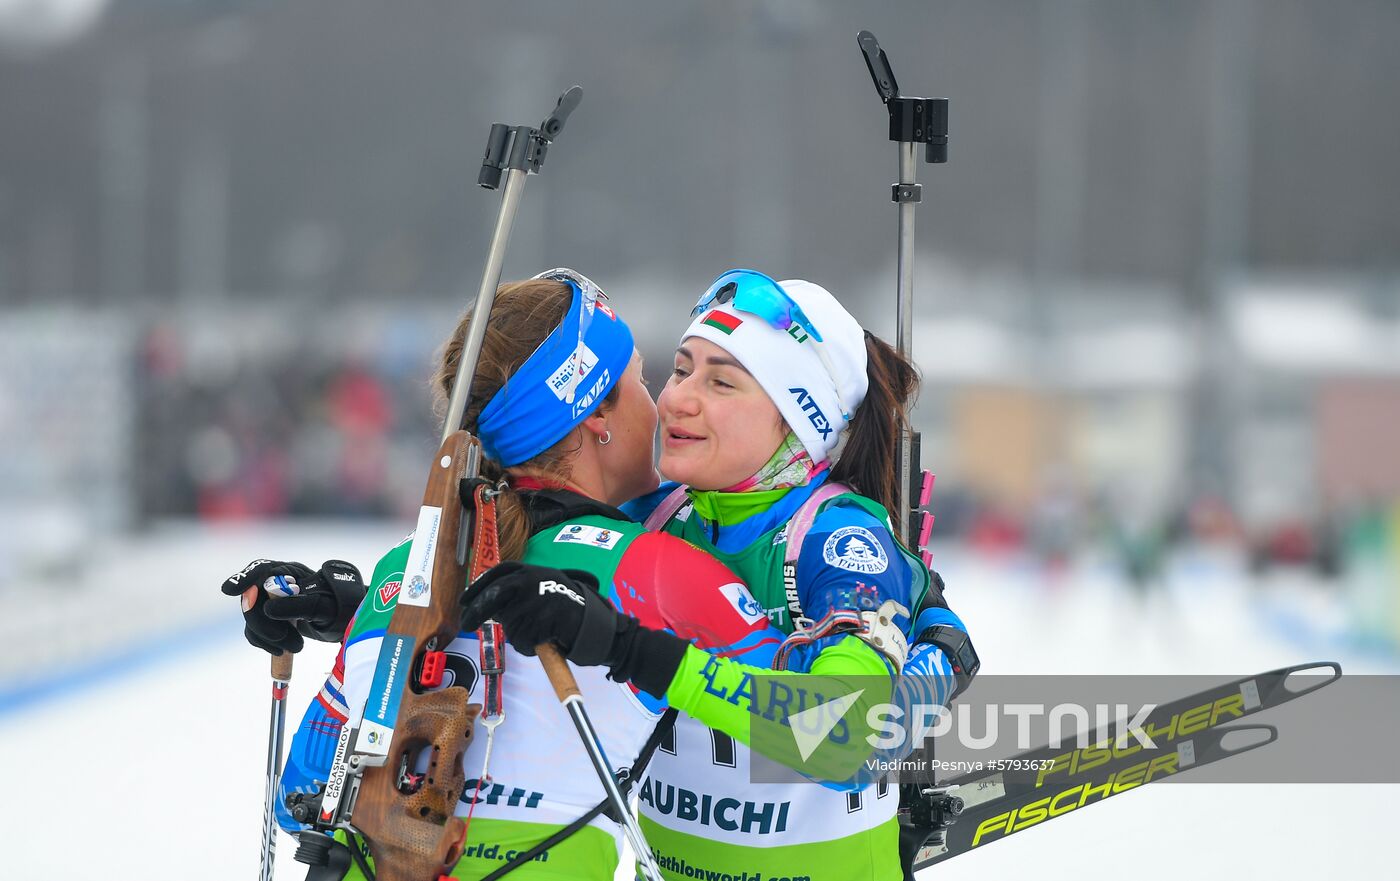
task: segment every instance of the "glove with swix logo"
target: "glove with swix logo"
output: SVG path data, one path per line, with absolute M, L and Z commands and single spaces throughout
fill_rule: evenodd
M 674 635 L 642 626 L 637 620 L 621 612 L 599 594 L 599 583 L 593 574 L 579 569 L 562 570 L 508 560 L 487 571 L 467 588 L 462 597 L 462 630 L 475 631 L 489 618 L 502 623 L 508 641 L 519 653 L 533 657 L 539 644 L 553 643 L 570 662 L 583 666 L 606 666 L 614 681 L 631 683 L 659 698 L 664 695 L 684 655 L 688 642 Z
M 300 651 L 304 644 L 303 637 L 329 642 L 339 642 L 366 592 L 361 574 L 353 564 L 339 560 L 328 560 L 316 571 L 300 563 L 258 559 L 222 582 L 221 589 L 226 595 L 243 597 L 245 636 L 250 643 L 271 653 Z

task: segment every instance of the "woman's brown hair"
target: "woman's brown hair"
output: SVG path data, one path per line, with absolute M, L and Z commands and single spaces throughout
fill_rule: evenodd
M 550 279 L 533 279 L 502 284 L 498 289 L 483 341 L 465 411 L 465 428 L 475 434 L 481 411 L 566 316 L 572 299 L 572 290 L 566 282 Z M 530 534 L 529 523 L 519 496 L 509 489 L 496 500 L 501 559 L 520 559 Z M 435 409 L 440 419 L 444 417 L 472 318 L 471 312 L 463 316 L 443 349 L 434 382 Z M 579 447 L 571 434 L 537 456 L 520 465 L 546 477 L 561 481 L 570 478 L 570 460 Z M 481 475 L 497 482 L 507 475 L 499 463 L 482 457 Z M 601 404 L 599 409 L 614 405 L 620 388 L 616 384 Z
M 896 510 L 899 493 L 898 445 L 901 434 L 908 426 L 908 407 L 918 388 L 919 376 L 913 364 L 882 339 L 866 331 L 864 337 L 867 354 L 868 392 L 853 417 L 840 457 L 832 468 L 831 480 L 842 482 L 883 505 L 898 529 L 905 512 Z

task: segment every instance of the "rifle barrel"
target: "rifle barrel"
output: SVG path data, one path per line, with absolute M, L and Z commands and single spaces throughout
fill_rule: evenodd
M 473 311 L 474 319 L 471 323 L 461 356 L 439 443 L 444 443 L 451 434 L 464 428 L 465 410 L 495 295 L 502 274 L 505 252 L 523 191 L 528 171 L 512 168 L 507 172 L 501 205 Z

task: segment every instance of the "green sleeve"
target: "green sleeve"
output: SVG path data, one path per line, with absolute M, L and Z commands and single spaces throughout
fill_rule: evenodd
M 382 556 L 375 566 L 366 594 L 357 610 L 349 629 L 349 639 L 387 624 L 397 601 L 398 591 L 402 585 L 403 573 L 411 542 L 410 536 Z
M 893 683 L 887 662 L 867 644 L 852 636 L 845 636 L 819 654 L 809 672 L 775 671 L 712 655 L 693 646 L 689 647 L 666 695 L 669 703 L 707 726 L 727 734 L 777 762 L 823 780 L 844 781 L 856 774 L 873 750 L 865 737 L 878 731 L 867 716 L 872 707 L 890 701 Z M 797 747 L 791 717 L 837 700 L 850 701 L 819 747 L 805 757 Z M 810 716 L 797 719 L 799 729 L 808 730 L 822 720 Z

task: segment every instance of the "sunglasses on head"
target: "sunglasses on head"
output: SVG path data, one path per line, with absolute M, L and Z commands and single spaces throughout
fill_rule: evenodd
M 776 281 L 762 273 L 746 269 L 734 269 L 721 274 L 700 297 L 690 315 L 694 317 L 715 306 L 732 304 L 732 308 L 760 317 L 776 329 L 787 330 L 796 323 L 815 340 L 820 343 L 823 337 L 797 303 L 781 287 Z
M 826 351 L 822 335 L 798 304 L 775 280 L 760 272 L 748 269 L 732 269 L 720 275 L 701 296 L 691 312 L 692 319 L 710 309 L 725 305 L 762 319 L 776 329 L 787 331 L 795 324 L 804 331 L 813 343 L 813 348 L 828 374 L 837 385 L 838 396 L 844 401 L 836 371 Z M 851 417 L 842 403 L 842 416 L 849 421 Z
M 586 300 L 596 301 L 600 299 L 607 300 L 607 294 L 593 281 L 581 273 L 566 267 L 560 267 L 537 274 L 533 279 L 544 279 L 560 281 L 574 284 L 584 295 Z

